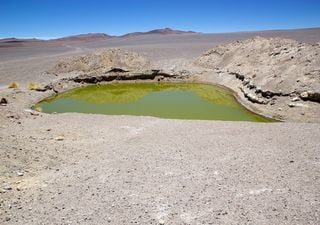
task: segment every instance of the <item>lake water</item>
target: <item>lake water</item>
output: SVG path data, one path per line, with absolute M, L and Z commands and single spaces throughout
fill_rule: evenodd
M 47 113 L 57 113 L 74 112 L 113 115 L 123 115 L 152 116 L 161 118 L 182 119 L 213 120 L 238 121 L 271 122 L 274 120 L 256 114 L 248 110 L 244 107 L 236 100 L 231 91 L 218 86 L 202 84 L 160 83 L 131 83 L 129 84 L 115 84 L 95 85 L 78 88 L 44 100 L 35 105 L 35 109 Z

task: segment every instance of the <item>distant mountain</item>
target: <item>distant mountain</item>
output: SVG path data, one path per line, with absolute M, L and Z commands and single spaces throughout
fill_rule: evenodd
M 18 43 L 33 42 L 39 42 L 44 41 L 39 39 L 33 38 L 28 39 L 18 38 L 3 38 L 5 39 L 0 39 L 0 43 Z
M 163 35 L 174 34 L 193 34 L 197 32 L 192 31 L 188 31 L 174 30 L 170 28 L 165 28 L 161 29 L 157 29 L 146 32 L 135 32 L 126 34 L 120 37 L 126 37 L 135 36 L 151 34 L 159 34 Z
M 164 28 L 162 29 L 157 29 L 145 32 L 136 32 L 130 33 L 120 36 L 113 36 L 103 33 L 93 33 L 83 34 L 68 36 L 60 38 L 47 40 L 42 40 L 34 38 L 29 39 L 13 38 L 8 38 L 0 39 L 0 43 L 12 44 L 16 43 L 20 44 L 28 42 L 35 42 L 56 41 L 95 41 L 106 40 L 112 38 L 123 37 L 127 37 L 143 35 L 154 34 L 166 35 L 173 34 L 193 34 L 197 32 L 192 31 L 188 31 L 174 30 L 170 28 Z
M 69 36 L 56 39 L 53 40 L 60 41 L 89 41 L 104 40 L 112 38 L 113 36 L 108 35 L 104 33 L 90 33 L 86 34 L 82 34 Z

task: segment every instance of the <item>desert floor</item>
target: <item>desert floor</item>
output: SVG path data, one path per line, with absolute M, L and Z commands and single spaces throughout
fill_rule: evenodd
M 269 37 L 281 36 L 312 43 L 320 41 L 320 30 L 279 31 L 221 34 L 173 35 L 163 36 L 153 35 L 125 38 L 100 42 L 42 43 L 0 48 L 0 97 L 7 97 L 9 104 L 0 107 L 0 224 L 320 224 L 320 156 L 319 151 L 320 123 L 260 123 L 238 122 L 170 120 L 147 117 L 109 116 L 71 113 L 65 114 L 53 114 L 35 113 L 29 110 L 30 106 L 42 97 L 41 93 L 29 91 L 24 87 L 28 81 L 49 82 L 58 78 L 44 72 L 63 57 L 80 54 L 96 49 L 108 47 L 126 48 L 143 54 L 160 67 L 187 65 L 206 50 L 218 45 L 259 35 Z M 7 83 L 16 81 L 22 86 L 20 90 L 7 89 Z

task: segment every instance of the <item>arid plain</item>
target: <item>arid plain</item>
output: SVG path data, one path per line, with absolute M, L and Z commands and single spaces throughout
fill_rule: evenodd
M 0 107 L 0 214 L 1 224 L 238 224 L 320 224 L 320 156 L 319 151 L 320 129 L 320 105 L 319 100 L 320 80 L 320 29 L 309 29 L 229 33 L 223 34 L 173 33 L 165 29 L 158 33 L 136 34 L 119 37 L 103 37 L 96 35 L 50 41 L 33 41 L 8 40 L 0 42 L 0 98 L 7 100 Z M 254 112 L 283 121 L 276 123 L 262 123 L 163 119 L 150 117 L 112 116 L 74 113 L 56 114 L 47 114 L 31 110 L 34 104 L 45 97 L 88 83 L 105 81 L 112 75 L 117 81 L 126 80 L 170 81 L 195 82 L 218 84 L 232 89 L 240 102 Z M 37 84 L 36 90 L 29 90 L 30 81 Z M 11 82 L 16 82 L 19 88 L 7 88 Z

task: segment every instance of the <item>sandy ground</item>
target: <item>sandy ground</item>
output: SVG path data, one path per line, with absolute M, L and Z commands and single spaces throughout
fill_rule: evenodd
M 8 99 L 9 104 L 0 108 L 0 224 L 272 224 L 320 224 L 320 192 L 320 156 L 319 151 L 320 127 L 319 123 L 275 123 L 269 124 L 237 122 L 169 120 L 145 117 L 84 115 L 74 113 L 68 114 L 50 115 L 28 111 L 34 102 L 44 97 L 43 93 L 27 91 L 24 85 L 29 81 L 49 82 L 58 78 L 44 72 L 55 64 L 58 59 L 102 47 L 120 47 L 140 52 L 159 65 L 165 67 L 187 65 L 206 50 L 216 45 L 250 37 L 257 33 L 234 33 L 236 34 L 134 37 L 106 42 L 80 44 L 68 43 L 58 46 L 27 46 L 0 49 L 0 95 Z M 283 36 L 313 43 L 320 40 L 319 30 L 264 32 L 259 35 L 274 36 Z M 22 87 L 20 91 L 9 90 L 3 86 L 12 81 L 18 81 Z

